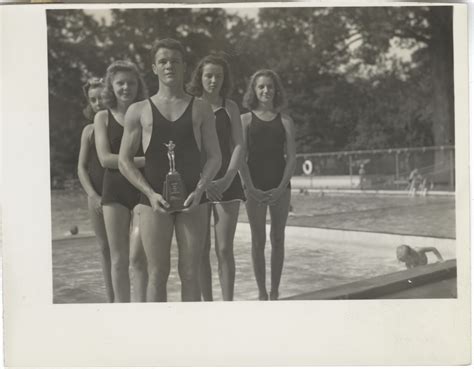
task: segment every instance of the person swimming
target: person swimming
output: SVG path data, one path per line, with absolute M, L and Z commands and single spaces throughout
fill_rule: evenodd
M 420 247 L 422 248 L 415 247 L 413 248 L 407 245 L 399 245 L 396 250 L 396 255 L 398 260 L 405 263 L 407 270 L 418 266 L 427 265 L 428 263 L 428 259 L 425 253 L 433 252 L 437 258 L 438 262 L 442 262 L 443 258 L 437 249 L 433 247 Z

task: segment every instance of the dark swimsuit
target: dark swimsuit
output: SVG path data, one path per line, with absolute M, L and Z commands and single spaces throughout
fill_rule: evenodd
M 219 109 L 215 111 L 216 122 L 216 131 L 218 136 L 222 158 L 222 163 L 219 171 L 214 179 L 222 178 L 226 173 L 231 160 L 232 152 L 232 130 L 230 117 L 225 108 L 225 98 L 223 104 Z M 222 202 L 236 200 L 245 200 L 245 198 L 241 183 L 240 175 L 237 173 L 227 190 L 223 194 L 223 198 L 218 202 Z
M 106 168 L 103 181 L 102 202 L 103 205 L 114 203 L 118 203 L 126 207 L 131 210 L 139 203 L 140 192 L 116 169 Z M 116 120 L 110 110 L 108 112 L 108 121 L 107 132 L 110 145 L 111 153 L 118 154 L 124 129 Z M 143 152 L 141 144 L 136 156 L 143 156 Z
M 91 182 L 94 189 L 99 196 L 102 196 L 103 181 L 105 170 L 101 165 L 98 156 L 96 148 L 94 135 L 94 131 L 92 129 L 92 133 L 90 137 L 90 145 L 88 157 L 87 170 Z
M 284 147 L 286 140 L 286 135 L 280 113 L 272 121 L 264 121 L 260 119 L 252 112 L 252 117 L 251 122 L 248 128 L 248 157 L 247 162 L 253 185 L 258 189 L 265 191 L 278 187 L 282 180 L 286 164 Z M 287 188 L 292 188 L 289 182 Z
M 193 97 L 184 112 L 176 121 L 170 121 L 164 117 L 154 103 L 149 99 L 152 112 L 153 122 L 152 131 L 150 141 L 145 153 L 145 161 L 144 176 L 147 181 L 155 192 L 163 195 L 163 184 L 169 169 L 168 149 L 165 145 L 172 141 L 175 145 L 175 165 L 176 169 L 180 174 L 185 186 L 188 195 L 195 189 L 200 179 L 201 171 L 201 154 L 195 140 L 192 117 L 192 110 L 194 98 Z M 140 203 L 149 206 L 151 206 L 147 196 L 141 193 Z M 200 203 L 208 202 L 204 194 L 201 198 Z

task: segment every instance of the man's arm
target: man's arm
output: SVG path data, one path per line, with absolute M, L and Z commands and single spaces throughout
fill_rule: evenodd
M 154 210 L 159 210 L 159 203 L 160 203 L 167 208 L 167 204 L 160 195 L 155 192 L 134 163 L 134 156 L 139 147 L 142 132 L 141 115 L 144 107 L 143 102 L 139 102 L 130 106 L 125 116 L 124 133 L 122 139 L 120 148 L 118 164 L 120 172 L 138 189 L 150 199 L 150 202 Z

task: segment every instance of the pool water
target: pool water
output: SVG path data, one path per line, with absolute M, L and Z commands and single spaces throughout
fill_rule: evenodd
M 290 214 L 287 225 L 312 227 L 406 234 L 435 237 L 455 238 L 455 200 L 453 196 L 445 197 L 421 197 L 341 194 L 328 195 L 310 194 L 306 195 L 293 192 L 291 202 L 293 210 Z M 92 232 L 87 209 L 87 197 L 81 189 L 76 190 L 52 191 L 52 233 L 53 239 L 64 236 L 74 226 L 78 226 L 80 235 Z M 239 222 L 248 222 L 247 217 L 243 203 L 239 215 Z
M 286 234 L 285 262 L 281 281 L 280 296 L 286 297 L 330 287 L 397 271 L 404 269 L 404 265 L 398 262 L 395 257 L 395 249 L 398 244 L 385 241 L 384 243 L 369 241 L 339 242 L 330 240 L 317 229 L 294 227 L 288 226 Z M 53 243 L 54 300 L 61 303 L 98 302 L 106 302 L 100 267 L 98 251 L 93 238 L 75 239 L 71 237 L 70 241 L 58 241 Z M 239 223 L 236 234 L 234 250 L 236 265 L 235 300 L 256 300 L 258 293 L 253 273 L 251 257 L 250 230 L 248 224 Z M 172 267 L 168 284 L 168 301 L 180 301 L 180 284 L 177 271 L 177 247 L 173 241 L 171 256 Z M 213 283 L 214 299 L 219 302 L 221 295 L 217 272 L 217 260 L 214 252 L 211 251 L 211 263 L 213 267 Z M 455 250 L 448 245 L 440 250 L 446 259 L 455 257 Z M 266 252 L 267 266 L 267 285 L 269 290 L 270 246 L 267 242 Z M 83 295 L 87 292 L 91 292 L 89 297 Z
M 416 198 L 393 196 L 374 196 L 334 195 L 321 197 L 317 194 L 308 195 L 292 193 L 293 210 L 289 218 L 286 233 L 285 261 L 281 283 L 280 296 L 284 297 L 317 290 L 397 271 L 404 269 L 404 265 L 395 259 L 395 249 L 399 241 L 370 242 L 338 241 L 337 232 L 343 235 L 346 230 L 351 230 L 455 238 L 455 202 L 453 197 Z M 53 241 L 53 261 L 54 301 L 61 303 L 106 302 L 98 251 L 94 238 L 71 238 L 72 241 Z M 52 227 L 53 239 L 63 237 L 74 224 L 78 226 L 80 236 L 91 232 L 86 205 L 86 198 L 82 191 L 54 191 L 52 195 Z M 234 248 L 236 267 L 235 300 L 257 300 L 258 293 L 252 267 L 251 254 L 250 231 L 245 212 L 245 206 L 241 206 Z M 171 256 L 172 266 L 168 286 L 168 301 L 180 301 L 180 284 L 177 272 L 177 246 L 173 243 Z M 211 250 L 211 261 L 213 268 L 213 287 L 215 300 L 221 299 L 215 252 Z M 270 244 L 267 240 L 266 254 L 267 262 L 267 285 L 270 289 Z M 445 258 L 455 258 L 455 247 L 448 247 L 440 250 Z M 321 228 L 337 229 L 336 237 L 328 238 L 322 235 Z

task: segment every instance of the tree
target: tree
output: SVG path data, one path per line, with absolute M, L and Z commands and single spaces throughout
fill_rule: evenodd
M 187 9 L 117 9 L 111 11 L 110 23 L 100 23 L 88 13 L 78 10 L 48 10 L 48 42 L 52 162 L 52 173 L 74 173 L 82 121 L 80 113 L 85 102 L 79 89 L 89 76 L 101 76 L 112 60 L 127 59 L 135 62 L 143 74 L 152 94 L 158 89 L 157 80 L 151 70 L 150 48 L 157 38 L 172 37 L 181 41 L 188 52 L 188 76 L 199 59 L 210 53 L 217 52 L 227 57 L 233 69 L 235 80 L 234 99 L 240 104 L 250 75 L 259 68 L 271 68 L 280 73 L 289 97 L 289 111 L 297 125 L 297 152 L 306 152 L 453 144 L 454 139 L 452 35 L 452 12 L 450 7 L 412 7 L 310 8 L 261 8 L 257 19 L 232 15 L 219 8 Z
M 432 7 L 397 7 L 377 8 L 370 13 L 370 19 L 367 18 L 368 14 L 359 9 L 355 14 L 355 27 L 365 42 L 361 45 L 359 52 L 366 61 L 378 56 L 381 51 L 386 51 L 391 43 L 395 42 L 398 46 L 418 49 L 414 55 L 414 64 L 411 68 L 411 73 L 419 77 L 419 71 L 423 72 L 421 77 L 423 81 L 418 80 L 419 88 L 411 91 L 421 91 L 418 108 L 423 113 L 415 116 L 411 123 L 417 123 L 417 118 L 424 116 L 428 118 L 430 122 L 432 137 L 430 141 L 437 146 L 454 144 L 454 97 L 452 11 L 451 7 L 434 6 Z M 449 175 L 443 153 L 436 153 L 434 162 L 437 181 L 448 181 Z M 407 81 L 411 87 L 417 88 L 411 81 Z M 427 126 L 424 118 L 420 125 Z M 422 128 L 423 136 L 427 133 Z M 408 100 L 407 105 L 413 109 Z
M 86 103 L 80 88 L 90 75 L 102 75 L 104 66 L 104 60 L 97 44 L 97 34 L 99 34 L 99 24 L 91 17 L 81 11 L 73 10 L 65 10 L 57 11 L 47 10 L 48 36 L 48 74 L 49 96 L 51 177 L 63 177 L 72 176 L 76 171 L 80 140 L 80 136 L 85 119 L 82 115 L 82 110 Z

